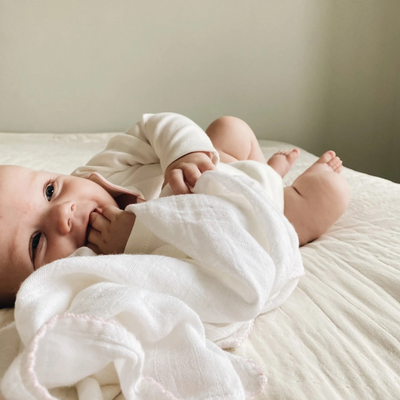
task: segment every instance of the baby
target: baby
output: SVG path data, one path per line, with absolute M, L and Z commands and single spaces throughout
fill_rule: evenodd
M 131 130 L 110 140 L 107 148 L 70 176 L 31 170 L 16 166 L 0 166 L 0 307 L 13 306 L 18 287 L 33 271 L 52 261 L 69 256 L 78 248 L 86 246 L 98 254 L 113 254 L 134 252 L 131 242 L 135 224 L 135 215 L 124 210 L 126 205 L 159 197 L 168 187 L 174 195 L 191 193 L 191 189 L 203 172 L 227 166 L 242 174 L 244 170 L 257 181 L 259 167 L 267 172 L 270 180 L 278 183 L 270 190 L 269 195 L 282 210 L 297 232 L 301 246 L 319 237 L 343 214 L 350 200 L 349 186 L 341 175 L 342 163 L 333 151 L 327 151 L 291 185 L 279 191 L 279 182 L 290 169 L 299 155 L 299 150 L 280 151 L 266 161 L 252 130 L 244 121 L 233 117 L 219 118 L 207 128 L 206 133 L 192 121 L 178 114 L 165 113 L 161 114 L 146 114 Z

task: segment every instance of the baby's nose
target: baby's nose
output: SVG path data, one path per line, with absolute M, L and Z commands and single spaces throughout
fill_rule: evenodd
M 55 207 L 55 219 L 57 230 L 63 235 L 67 234 L 71 231 L 72 225 L 72 220 L 74 212 L 76 207 L 75 203 L 71 202 L 67 202 L 60 204 Z

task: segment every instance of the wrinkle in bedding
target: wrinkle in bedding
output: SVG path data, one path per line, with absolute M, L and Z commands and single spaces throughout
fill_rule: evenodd
M 237 353 L 267 359 L 269 384 L 261 399 L 396 399 L 400 390 L 400 234 L 400 185 L 381 179 L 346 169 L 344 173 L 352 189 L 352 198 L 349 208 L 343 216 L 325 235 L 301 249 L 306 275 L 301 281 L 289 301 L 271 313 L 257 318 L 253 332 Z M 266 345 L 264 340 L 256 338 L 256 332 L 260 335 L 264 332 L 270 332 L 272 345 Z M 284 340 L 276 340 L 276 332 L 287 335 Z
M 257 400 L 276 400 L 397 399 L 400 392 L 400 235 L 400 185 L 345 168 L 343 173 L 352 188 L 352 199 L 348 210 L 338 222 L 321 238 L 301 249 L 306 273 L 289 299 L 277 309 L 257 318 L 252 332 L 239 348 L 231 352 L 252 359 L 266 371 L 268 384 L 264 392 L 258 395 Z M 12 139 L 12 146 L 7 148 L 8 160 L 35 166 L 39 164 L 28 152 L 28 142 L 37 143 L 37 156 L 47 156 L 47 165 L 57 165 L 61 172 L 69 173 L 78 165 L 89 159 L 89 143 L 102 141 L 95 135 L 76 136 L 76 142 L 88 140 L 86 150 L 80 154 L 77 143 L 73 167 L 61 151 L 60 142 L 52 143 L 48 136 L 23 135 Z M 288 185 L 317 158 L 303 150 L 299 159 L 283 181 Z M 279 149 L 295 147 L 284 143 L 261 141 L 266 159 Z M 11 137 L 0 139 L 1 148 Z M 4 152 L 0 151 L 0 162 L 4 163 Z M 63 135 L 60 140 L 66 140 Z

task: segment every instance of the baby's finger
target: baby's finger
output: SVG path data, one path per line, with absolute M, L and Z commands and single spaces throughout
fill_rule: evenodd
M 89 223 L 91 227 L 100 232 L 104 232 L 108 228 L 110 224 L 110 220 L 108 220 L 104 215 L 97 213 L 99 212 L 93 211 L 95 212 L 92 212 L 89 218 Z
M 89 230 L 89 235 L 88 233 L 87 243 L 91 245 L 92 246 L 96 246 L 100 252 L 100 253 L 97 254 L 103 254 L 102 248 L 104 243 L 103 236 L 102 238 L 101 232 L 98 231 L 92 228 L 90 229 Z M 89 246 L 88 246 L 88 247 L 92 248 Z
M 176 195 L 182 194 L 186 194 L 190 193 L 190 192 L 188 188 L 184 181 L 184 177 L 183 172 L 181 169 L 175 169 L 170 172 L 169 177 L 169 182 L 172 192 Z
M 97 254 L 102 254 L 100 250 L 97 246 L 93 244 L 88 242 L 85 246 L 89 248 Z
M 111 221 L 115 220 L 115 219 L 119 214 L 123 212 L 123 210 L 122 210 L 117 207 L 113 205 L 108 205 L 104 207 L 103 206 L 102 212 L 103 216 L 108 220 Z
M 216 167 L 210 159 L 206 160 L 204 160 L 197 164 L 198 168 L 201 172 L 202 173 L 209 170 L 215 170 L 216 168 Z
M 182 169 L 184 177 L 184 178 L 188 184 L 192 187 L 194 187 L 197 181 L 200 177 L 201 173 L 199 169 L 196 165 L 192 164 L 186 164 Z

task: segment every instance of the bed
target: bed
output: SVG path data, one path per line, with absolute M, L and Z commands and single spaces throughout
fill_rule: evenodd
M 326 399 L 399 399 L 400 386 L 400 185 L 392 182 L 345 168 L 343 173 L 352 188 L 352 199 L 348 210 L 326 234 L 301 249 L 306 274 L 290 297 L 282 306 L 257 318 L 253 329 L 248 338 L 234 353 L 254 360 L 263 370 L 268 382 L 263 391 L 256 396 L 256 400 L 271 399 L 321 400 Z M 0 134 L 0 164 L 16 164 L 38 169 L 45 169 L 67 174 L 101 150 L 113 133 L 96 134 Z M 13 322 L 13 310 L 0 310 L 0 349 L 13 347 L 18 352 L 18 338 L 7 336 L 7 329 Z M 317 158 L 303 149 L 300 158 L 283 181 L 288 185 Z M 293 147 L 289 144 L 262 140 L 260 144 L 267 158 L 279 149 Z M 76 391 L 67 388 L 58 398 L 77 399 Z M 2 355 L 0 362 L 1 377 L 12 360 Z M 118 388 L 110 388 L 107 399 L 120 399 Z

